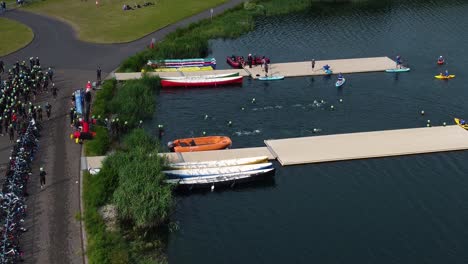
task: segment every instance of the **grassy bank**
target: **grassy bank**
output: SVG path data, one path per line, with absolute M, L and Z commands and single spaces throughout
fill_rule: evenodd
M 151 59 L 172 59 L 206 57 L 209 51 L 209 40 L 219 38 L 236 38 L 254 29 L 254 22 L 257 17 L 264 16 L 275 16 L 307 10 L 311 10 L 319 14 L 336 9 L 337 5 L 356 4 L 367 6 L 381 5 L 379 1 L 365 0 L 346 0 L 342 1 L 328 0 L 260 0 L 256 1 L 249 1 L 222 14 L 212 19 L 214 20 L 207 19 L 192 24 L 187 27 L 178 30 L 168 35 L 164 40 L 157 44 L 155 49 L 146 49 L 125 60 L 121 65 L 118 72 L 136 72 L 144 68 L 147 61 Z
M 166 263 L 164 254 L 167 236 L 168 220 L 173 207 L 172 187 L 163 183 L 164 177 L 162 170 L 166 160 L 159 157 L 157 143 L 141 129 L 135 129 L 126 136 L 118 150 L 111 155 L 107 157 L 99 174 L 93 176 L 85 172 L 83 187 L 85 209 L 84 218 L 85 225 L 88 236 L 88 242 L 87 255 L 91 264 L 96 263 L 102 264 L 111 263 Z M 107 230 L 105 222 L 99 212 L 99 208 L 112 203 L 118 211 L 117 225 L 111 230 Z
M 227 0 L 205 0 L 201 1 L 193 0 L 141 0 L 137 1 L 115 0 L 98 0 L 98 6 L 96 6 L 96 1 L 56 0 L 46 0 L 44 1 L 35 1 L 24 8 L 30 11 L 56 17 L 72 24 L 77 31 L 80 39 L 86 41 L 100 43 L 111 43 L 132 41 L 185 18 L 218 5 Z M 138 4 L 142 6 L 146 2 L 151 2 L 155 4 L 131 10 L 123 11 L 122 8 L 124 4 L 134 5 Z
M 155 49 L 147 49 L 129 58 L 123 62 L 119 70 L 121 72 L 131 72 L 140 71 L 141 69 L 149 59 L 188 58 L 204 57 L 208 54 L 209 48 L 208 40 L 218 38 L 235 38 L 254 29 L 254 21 L 257 16 L 269 16 L 283 14 L 296 11 L 303 10 L 311 6 L 311 1 L 301 0 L 271 0 L 269 1 L 251 1 L 230 10 L 221 15 L 215 17 L 212 21 L 208 19 L 192 24 L 186 28 L 180 29 L 168 35 L 162 42 L 158 43 Z
M 92 140 L 85 142 L 85 152 L 87 156 L 96 156 L 105 155 L 113 142 L 118 141 L 120 137 L 139 125 L 142 121 L 152 117 L 156 108 L 155 103 L 155 96 L 156 92 L 160 87 L 160 82 L 158 77 L 145 77 L 138 80 L 133 80 L 121 83 L 117 83 L 115 79 L 105 81 L 102 86 L 102 89 L 97 92 L 92 108 L 93 115 L 97 120 L 97 125 L 93 126 L 94 131 L 97 132 L 97 136 Z
M 28 44 L 33 40 L 34 35 L 31 29 L 25 25 L 21 23 L 8 19 L 4 18 L 0 18 L 0 30 L 1 34 L 0 41 L 0 57 L 6 55 L 22 48 Z

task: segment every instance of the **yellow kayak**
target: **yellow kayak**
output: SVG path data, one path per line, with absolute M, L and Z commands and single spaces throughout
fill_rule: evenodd
M 454 118 L 455 123 L 461 127 L 467 130 L 468 130 L 468 123 L 466 124 L 461 124 L 461 119 L 457 118 Z
M 441 79 L 448 79 L 455 78 L 455 75 L 443 76 L 445 75 L 437 75 L 433 77 L 436 77 L 434 78 Z
M 172 68 L 158 68 L 153 71 L 158 72 L 175 72 L 179 71 L 183 72 L 202 71 L 209 71 L 214 69 L 210 66 L 204 66 L 202 67 L 190 67 Z

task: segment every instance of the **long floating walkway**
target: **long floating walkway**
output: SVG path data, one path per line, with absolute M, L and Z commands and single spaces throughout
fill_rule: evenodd
M 462 150 L 468 149 L 468 132 L 457 125 L 444 127 L 418 128 L 356 133 L 294 138 L 289 139 L 267 140 L 265 142 L 269 149 L 283 166 L 312 163 L 383 157 L 439 152 Z
M 326 60 L 316 61 L 314 69 L 312 69 L 311 61 L 279 63 L 273 63 L 269 65 L 269 75 L 281 75 L 287 77 L 314 76 L 315 75 L 325 75 L 325 73 L 322 69 L 323 66 L 327 64 L 331 66 L 331 70 L 335 73 L 352 73 L 375 72 L 385 71 L 387 69 L 395 68 L 396 65 L 394 61 L 387 57 L 373 57 L 369 58 L 342 59 L 332 60 Z M 250 69 L 248 66 L 243 69 L 230 69 L 222 70 L 200 71 L 192 71 L 186 72 L 182 71 L 168 72 L 148 72 L 149 75 L 164 77 L 187 76 L 194 76 L 220 74 L 227 73 L 238 72 L 242 76 L 250 76 L 254 78 L 266 75 L 261 66 L 254 66 Z M 135 73 L 115 73 L 115 77 L 118 81 L 122 81 L 141 78 L 142 73 L 137 72 Z
M 315 76 L 313 75 L 326 75 L 322 68 L 324 65 L 328 64 L 331 68 L 334 74 L 343 73 L 343 74 L 350 73 L 379 72 L 396 67 L 396 63 L 388 57 L 373 57 L 371 58 L 339 59 L 340 60 L 328 60 L 316 61 L 315 66 L 313 71 L 311 61 L 282 63 L 274 63 L 270 64 L 268 75 L 280 75 L 286 77 Z M 249 71 L 253 78 L 266 75 L 262 67 L 257 66 L 250 68 L 246 67 L 245 70 Z
M 468 132 L 462 128 L 454 125 L 454 126 L 392 130 L 331 135 L 291 138 L 287 139 L 265 140 L 267 147 L 245 148 L 226 150 L 180 153 L 165 153 L 170 162 L 186 162 L 220 160 L 238 158 L 261 156 L 267 156 L 271 159 L 278 159 L 282 166 L 314 163 L 360 159 L 406 155 L 464 150 L 468 150 Z M 100 168 L 103 157 L 88 157 L 83 168 Z

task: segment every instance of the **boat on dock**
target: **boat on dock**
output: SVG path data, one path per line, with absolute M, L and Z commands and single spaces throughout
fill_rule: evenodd
M 148 60 L 147 65 L 152 67 L 155 68 L 172 68 L 193 67 L 199 67 L 210 66 L 214 68 L 216 68 L 216 59 L 214 58 L 194 58 L 190 59 L 176 59 L 154 60 Z
M 272 167 L 272 163 L 268 162 L 264 163 L 247 165 L 234 166 L 214 168 L 189 169 L 175 170 L 168 170 L 162 172 L 169 178 L 184 178 L 199 177 L 220 175 L 238 173 L 243 173 L 258 170 L 267 169 Z
M 206 75 L 188 76 L 164 77 L 160 77 L 161 79 L 166 80 L 175 80 L 194 79 L 209 79 L 222 78 L 239 76 L 239 72 L 232 72 L 234 73 L 218 74 Z
M 179 187 L 192 188 L 198 188 L 209 187 L 213 188 L 213 186 L 230 185 L 232 186 L 233 184 L 247 182 L 269 176 L 274 174 L 275 170 L 274 168 L 266 168 L 268 169 L 263 169 L 244 172 L 210 176 L 175 179 L 168 179 L 164 182 L 171 184 L 175 184 Z
M 192 169 L 211 168 L 215 168 L 232 166 L 247 165 L 263 163 L 268 161 L 268 156 L 257 156 L 259 157 L 254 157 L 242 158 L 222 160 L 213 161 L 191 162 L 170 163 L 167 167 L 172 170 L 181 169 Z
M 209 136 L 205 137 L 198 137 L 181 139 L 177 139 L 173 141 L 168 142 L 168 146 L 171 152 L 192 152 L 201 151 L 218 150 L 225 149 L 231 147 L 232 143 L 231 139 L 226 136 Z
M 242 84 L 243 80 L 243 76 L 236 76 L 232 77 L 217 78 L 205 79 L 190 79 L 172 80 L 162 79 L 161 82 L 162 87 L 214 87 L 226 85 L 235 85 Z
M 215 69 L 211 66 L 204 66 L 202 67 L 190 67 L 172 68 L 157 68 L 153 70 L 156 72 L 186 72 L 205 71 L 212 71 Z

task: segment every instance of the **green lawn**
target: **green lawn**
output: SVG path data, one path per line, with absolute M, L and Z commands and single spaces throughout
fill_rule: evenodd
M 124 0 L 99 0 L 99 5 L 97 8 L 95 0 L 45 0 L 33 2 L 25 7 L 27 10 L 60 18 L 71 23 L 78 32 L 79 38 L 85 41 L 99 43 L 107 43 L 126 42 L 134 40 L 165 26 L 202 11 L 226 2 L 227 0 L 135 0 L 130 1 Z M 147 1 L 155 3 L 155 5 L 148 6 L 133 10 L 123 11 L 122 8 L 123 4 L 135 5 L 136 3 L 141 5 Z
M 3 18 L 0 18 L 0 30 L 1 34 L 0 41 L 0 57 L 20 49 L 25 46 L 32 41 L 34 35 L 31 29 L 25 25 L 15 21 Z

